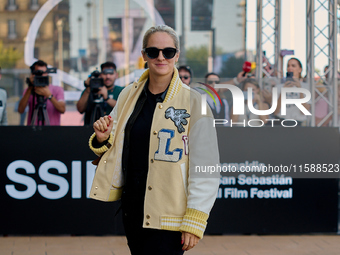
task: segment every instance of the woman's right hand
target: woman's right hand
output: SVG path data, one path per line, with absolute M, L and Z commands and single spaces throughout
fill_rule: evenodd
M 301 87 L 301 85 L 299 81 L 297 80 L 299 79 L 294 78 L 294 80 L 286 81 L 284 85 L 284 87 L 299 87 L 297 88 Z
M 247 80 L 247 76 L 243 76 L 244 72 L 245 71 L 240 71 L 242 72 L 239 72 L 236 78 L 239 83 L 243 82 L 246 78 Z
M 96 137 L 99 143 L 101 143 L 108 139 L 112 130 L 113 126 L 113 120 L 111 116 L 109 115 L 110 116 L 106 116 L 102 117 L 95 122 L 94 121 L 93 127 L 96 134 Z

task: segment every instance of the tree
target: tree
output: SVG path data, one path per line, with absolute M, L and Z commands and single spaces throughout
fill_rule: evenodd
M 23 57 L 23 54 L 16 49 L 15 49 L 11 46 L 12 47 L 5 48 L 2 41 L 0 39 L 0 67 L 3 68 L 14 68 L 16 64 L 17 61 Z
M 228 58 L 228 60 L 223 63 L 223 66 L 219 74 L 222 77 L 231 78 L 236 77 L 239 72 L 242 71 L 242 67 L 244 62 L 244 58 L 243 57 L 237 58 L 235 56 L 231 56 L 233 57 Z
M 193 71 L 194 77 L 196 78 L 200 78 L 204 77 L 207 72 L 208 68 L 208 50 L 207 46 L 201 46 L 199 47 L 192 47 L 187 49 L 186 52 L 186 56 L 187 64 Z

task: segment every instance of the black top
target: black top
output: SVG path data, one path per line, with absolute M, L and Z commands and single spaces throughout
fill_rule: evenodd
M 123 203 L 127 201 L 129 205 L 134 206 L 134 209 L 138 208 L 143 209 L 149 161 L 149 151 L 151 127 L 155 108 L 158 102 L 163 102 L 166 95 L 167 89 L 163 92 L 155 95 L 150 92 L 148 88 L 149 81 L 147 81 L 141 94 L 137 101 L 136 105 L 126 125 L 125 130 L 122 164 L 125 180 L 123 195 Z

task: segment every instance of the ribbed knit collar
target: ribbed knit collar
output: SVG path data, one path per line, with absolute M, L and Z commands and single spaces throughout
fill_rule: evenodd
M 179 91 L 182 87 L 182 82 L 179 77 L 178 71 L 176 67 L 174 67 L 174 71 L 173 76 L 170 83 L 167 93 L 164 100 L 164 103 L 169 101 L 173 99 L 178 93 Z M 144 80 L 146 83 L 146 81 L 149 77 L 149 69 L 147 69 L 141 76 L 139 79 L 138 83 L 140 84 L 144 84 Z

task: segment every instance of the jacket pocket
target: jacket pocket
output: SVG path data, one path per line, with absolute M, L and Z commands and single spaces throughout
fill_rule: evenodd
M 121 187 L 122 188 L 117 188 L 112 185 L 111 189 L 110 190 L 108 201 L 116 201 L 120 199 L 122 195 L 122 192 L 123 188 Z

